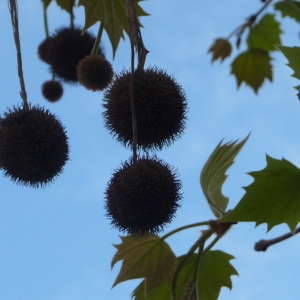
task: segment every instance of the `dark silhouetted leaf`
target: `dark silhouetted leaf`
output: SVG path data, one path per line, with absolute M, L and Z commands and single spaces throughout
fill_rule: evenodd
M 230 56 L 232 48 L 231 45 L 227 39 L 221 38 L 219 38 L 214 41 L 213 45 L 209 48 L 208 53 L 212 52 L 212 62 L 219 59 L 222 61 L 226 58 Z

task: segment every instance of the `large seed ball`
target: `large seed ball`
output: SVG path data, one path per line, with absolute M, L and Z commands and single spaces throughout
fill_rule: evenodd
M 57 117 L 44 108 L 38 106 L 34 106 L 27 109 L 20 107 L 15 107 L 7 111 L 0 118 L 0 166 L 4 171 L 4 175 L 8 177 L 13 181 L 22 185 L 34 187 L 41 187 L 49 183 L 63 171 L 63 168 L 69 158 L 68 154 L 69 152 L 68 140 L 65 129 Z
M 47 37 L 49 38 L 45 38 L 41 43 L 38 48 L 38 55 L 41 60 L 48 64 L 52 63 L 51 62 L 51 54 L 53 42 L 53 37 Z
M 111 220 L 111 224 L 118 229 L 131 235 L 136 236 L 145 236 L 156 233 L 162 230 L 165 225 L 171 222 L 179 205 L 182 196 L 180 192 L 181 184 L 174 169 L 166 163 L 154 157 L 142 157 L 135 162 L 131 159 L 127 161 L 114 173 L 107 186 L 105 193 L 105 207 L 107 211 L 107 217 Z
M 137 128 L 137 146 L 145 150 L 154 149 L 161 149 L 165 146 L 169 146 L 173 142 L 181 136 L 184 130 L 186 121 L 187 105 L 185 94 L 181 86 L 177 83 L 173 77 L 169 75 L 163 70 L 154 67 L 143 70 L 136 70 L 134 74 L 134 101 L 136 110 Z M 103 114 L 106 127 L 115 138 L 126 146 L 132 146 L 133 137 L 132 126 L 132 116 L 130 96 L 130 71 L 125 70 L 116 76 L 113 82 L 106 91 L 104 97 L 104 105 L 105 110 Z

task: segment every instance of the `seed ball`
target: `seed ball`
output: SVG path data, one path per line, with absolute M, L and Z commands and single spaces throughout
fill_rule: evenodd
M 135 162 L 131 159 L 127 161 L 114 173 L 107 186 L 105 193 L 105 206 L 107 213 L 106 215 L 111 221 L 112 226 L 122 231 L 134 236 L 147 236 L 162 231 L 164 226 L 172 221 L 182 196 L 180 192 L 181 185 L 176 172 L 171 166 L 155 157 L 141 157 Z
M 7 111 L 0 118 L 0 166 L 4 171 L 4 175 L 10 178 L 12 181 L 25 186 L 38 187 L 42 187 L 48 184 L 63 171 L 63 168 L 69 158 L 68 154 L 69 152 L 68 140 L 65 129 L 57 117 L 44 108 L 37 106 L 30 106 L 28 110 L 22 107 L 15 107 Z
M 169 75 L 163 70 L 156 67 L 152 67 L 145 70 L 136 70 L 134 74 L 134 100 L 136 113 L 137 129 L 137 146 L 144 150 L 156 149 L 160 150 L 165 146 L 169 146 L 182 135 L 186 122 L 187 104 L 185 94 L 181 86 L 177 83 L 173 77 Z M 116 139 L 126 146 L 132 146 L 133 137 L 132 126 L 132 117 L 130 95 L 130 79 L 131 75 L 130 71 L 123 70 L 120 74 L 116 75 L 113 82 L 106 91 L 104 95 L 104 110 L 103 114 L 105 126 Z
M 107 87 L 111 81 L 113 76 L 113 70 L 111 65 L 103 56 L 99 55 L 91 55 L 86 57 L 79 62 L 77 69 L 77 76 L 79 81 L 86 89 L 94 91 L 101 91 Z
M 47 81 L 43 83 L 42 88 L 42 93 L 45 98 L 49 101 L 51 102 L 55 102 L 59 100 L 62 96 L 63 92 L 63 88 L 60 82 L 59 81 L 51 80 L 52 81 Z
M 45 39 L 44 40 L 39 46 L 38 49 L 38 55 L 41 60 L 48 64 L 51 64 L 51 53 L 53 42 L 54 39 L 51 37 L 49 37 Z
M 73 83 L 78 82 L 77 73 L 77 66 L 80 60 L 81 60 L 91 53 L 95 40 L 93 36 L 86 31 L 82 36 L 82 29 L 78 28 L 60 28 L 53 36 L 53 43 L 51 51 L 51 67 L 53 72 L 59 77 L 66 82 Z M 97 51 L 99 55 L 103 55 L 101 48 Z

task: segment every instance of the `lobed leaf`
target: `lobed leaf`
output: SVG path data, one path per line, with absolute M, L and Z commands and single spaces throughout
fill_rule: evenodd
M 222 61 L 226 58 L 230 56 L 232 49 L 232 47 L 228 40 L 223 38 L 219 38 L 214 41 L 213 45 L 209 48 L 208 53 L 212 52 L 212 62 L 219 59 Z
M 275 2 L 274 9 L 280 11 L 282 15 L 282 17 L 289 17 L 300 23 L 300 2 L 294 1 L 280 1 L 276 3 Z
M 246 138 L 239 143 L 236 141 L 227 143 L 222 146 L 222 141 L 220 142 L 210 156 L 203 168 L 201 172 L 200 179 L 200 183 L 204 194 L 212 211 L 217 218 L 221 217 L 225 212 L 230 198 L 224 196 L 221 190 L 224 183 L 227 177 L 226 172 L 233 163 L 235 158 L 246 142 L 250 134 Z
M 274 45 L 281 44 L 280 35 L 282 32 L 280 28 L 280 23 L 275 20 L 275 15 L 271 14 L 265 14 L 255 26 L 250 29 L 249 34 L 247 38 L 247 43 L 249 48 L 257 48 L 268 51 L 273 51 L 278 49 Z
M 128 34 L 129 30 L 127 18 L 126 0 L 79 0 L 78 5 L 84 6 L 85 12 L 85 20 L 84 31 L 99 21 L 102 22 L 110 40 L 113 50 L 113 55 L 114 57 L 120 40 L 122 37 L 124 40 L 123 30 Z M 140 7 L 139 2 L 144 0 L 136 0 L 136 13 L 138 17 L 145 16 L 149 15 Z
M 121 237 L 122 243 L 114 246 L 118 249 L 117 252 L 111 261 L 112 268 L 116 262 L 123 260 L 121 269 L 112 287 L 123 281 L 139 278 L 145 278 L 145 286 L 146 296 L 155 287 L 162 283 L 170 283 L 175 269 L 177 265 L 177 259 L 168 244 L 157 236 L 152 236 L 148 238 L 140 239 L 132 237 Z
M 235 60 L 233 61 L 231 74 L 235 75 L 237 81 L 238 89 L 243 81 L 248 85 L 253 88 L 254 92 L 257 93 L 259 88 L 261 87 L 266 78 L 272 81 L 272 67 L 270 63 L 271 58 L 268 51 L 263 50 L 255 48 L 246 51 L 237 56 Z
M 199 271 L 197 281 L 197 300 L 217 300 L 220 293 L 221 288 L 225 287 L 232 289 L 231 275 L 238 275 L 238 273 L 234 267 L 230 264 L 230 260 L 235 258 L 233 256 L 222 251 L 218 250 L 210 251 L 206 253 L 201 257 Z
M 257 226 L 263 223 L 267 223 L 268 231 L 277 225 L 284 223 L 288 225 L 291 231 L 295 231 L 297 225 L 300 220 L 300 169 L 285 159 L 278 160 L 266 155 L 267 165 L 264 170 L 248 173 L 254 178 L 254 182 L 245 188 L 246 193 L 234 209 L 221 219 L 222 221 L 255 222 Z

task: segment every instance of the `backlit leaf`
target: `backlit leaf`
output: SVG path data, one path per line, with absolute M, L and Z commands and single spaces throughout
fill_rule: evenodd
M 85 12 L 85 20 L 84 31 L 99 21 L 102 22 L 110 40 L 113 50 L 113 57 L 115 55 L 120 39 L 124 37 L 123 30 L 128 34 L 129 30 L 127 18 L 126 0 L 79 0 L 78 5 L 84 6 Z M 136 0 L 136 12 L 138 17 L 145 16 L 149 15 L 140 7 L 138 3 L 144 0 Z
M 265 14 L 256 25 L 251 28 L 247 39 L 247 43 L 249 48 L 257 48 L 268 51 L 277 50 L 276 45 L 281 44 L 280 37 L 281 31 L 279 22 L 276 22 L 275 15 L 269 14 Z
M 114 286 L 123 281 L 139 278 L 145 278 L 146 286 L 146 295 L 155 287 L 162 283 L 170 283 L 175 269 L 177 265 L 177 259 L 168 244 L 162 240 L 157 236 L 152 236 L 148 238 L 139 239 L 132 237 L 121 237 L 122 243 L 114 246 L 118 249 L 111 263 L 112 268 L 116 262 L 123 260 L 121 269 L 113 285 Z
M 163 283 L 160 284 L 151 290 L 146 299 L 144 287 L 145 285 L 145 281 L 142 281 L 140 285 L 133 291 L 132 295 L 131 295 L 133 300 L 170 300 L 171 298 L 171 288 L 169 284 Z
M 292 18 L 296 21 L 300 23 L 300 2 L 294 1 L 290 0 L 292 1 L 280 1 L 276 3 L 275 4 L 274 6 L 275 10 L 281 11 L 282 17 L 288 17 Z
M 212 211 L 217 218 L 221 217 L 225 212 L 229 199 L 223 195 L 221 190 L 222 186 L 225 181 L 227 177 L 226 172 L 233 163 L 235 158 L 246 142 L 249 136 L 249 134 L 246 138 L 239 143 L 237 141 L 225 143 L 223 146 L 221 141 L 210 156 L 203 168 L 201 172 L 200 179 L 200 183 L 204 194 Z
M 232 64 L 232 69 L 231 74 L 234 74 L 237 80 L 238 89 L 243 81 L 248 85 L 253 88 L 254 92 L 257 93 L 259 89 L 267 78 L 272 82 L 272 67 L 270 63 L 271 59 L 268 52 L 263 50 L 254 48 L 255 49 L 250 49 L 242 53 L 236 57 Z
M 248 173 L 254 178 L 254 182 L 245 188 L 246 193 L 234 209 L 225 216 L 221 221 L 256 222 L 256 226 L 267 222 L 268 231 L 275 226 L 284 223 L 288 225 L 291 231 L 295 230 L 297 225 L 300 220 L 300 169 L 285 159 L 279 160 L 266 156 L 267 164 L 264 170 Z
M 214 41 L 213 45 L 209 48 L 208 53 L 212 52 L 212 62 L 219 59 L 222 61 L 226 58 L 230 56 L 232 48 L 231 45 L 227 39 L 221 38 L 219 38 Z
M 222 287 L 227 287 L 230 289 L 232 288 L 231 275 L 238 275 L 236 269 L 230 264 L 230 260 L 235 258 L 233 256 L 222 251 L 215 250 L 213 251 L 209 251 L 203 255 L 200 261 L 199 271 L 197 281 L 197 292 L 198 300 L 217 300 Z

